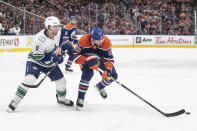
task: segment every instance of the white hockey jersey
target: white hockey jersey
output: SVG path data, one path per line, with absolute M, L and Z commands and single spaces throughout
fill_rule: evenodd
M 49 67 L 53 66 L 54 63 L 51 60 L 51 56 L 56 50 L 59 45 L 60 37 L 61 32 L 59 31 L 57 35 L 52 39 L 48 38 L 45 34 L 45 30 L 43 29 L 33 37 L 31 45 L 32 49 L 28 56 L 28 61 L 30 61 L 40 65 L 44 67 Z

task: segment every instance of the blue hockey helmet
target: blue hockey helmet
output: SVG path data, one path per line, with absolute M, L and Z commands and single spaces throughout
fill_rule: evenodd
M 77 20 L 76 16 L 71 16 L 70 19 L 70 24 L 72 25 L 76 25 L 77 24 Z
M 77 21 L 77 20 L 76 16 L 71 16 L 70 19 L 70 21 Z
M 90 34 L 91 38 L 93 38 L 95 40 L 100 40 L 104 38 L 104 32 L 99 28 L 97 27 L 95 27 L 90 30 Z

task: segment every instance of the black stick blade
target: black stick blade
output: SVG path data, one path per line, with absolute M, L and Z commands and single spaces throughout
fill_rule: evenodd
M 183 109 L 176 112 L 172 113 L 164 113 L 163 115 L 167 117 L 172 117 L 180 115 L 185 113 L 185 110 Z

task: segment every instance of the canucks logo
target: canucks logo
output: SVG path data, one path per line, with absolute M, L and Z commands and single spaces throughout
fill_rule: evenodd
M 70 36 L 72 40 L 73 39 L 74 39 L 75 34 L 76 36 L 76 31 L 73 31 Z

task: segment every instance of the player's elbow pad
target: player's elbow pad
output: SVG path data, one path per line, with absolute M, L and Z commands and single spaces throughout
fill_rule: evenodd
M 86 57 L 81 55 L 82 56 L 78 56 L 75 60 L 75 63 L 78 64 L 85 64 L 87 60 L 87 58 Z

